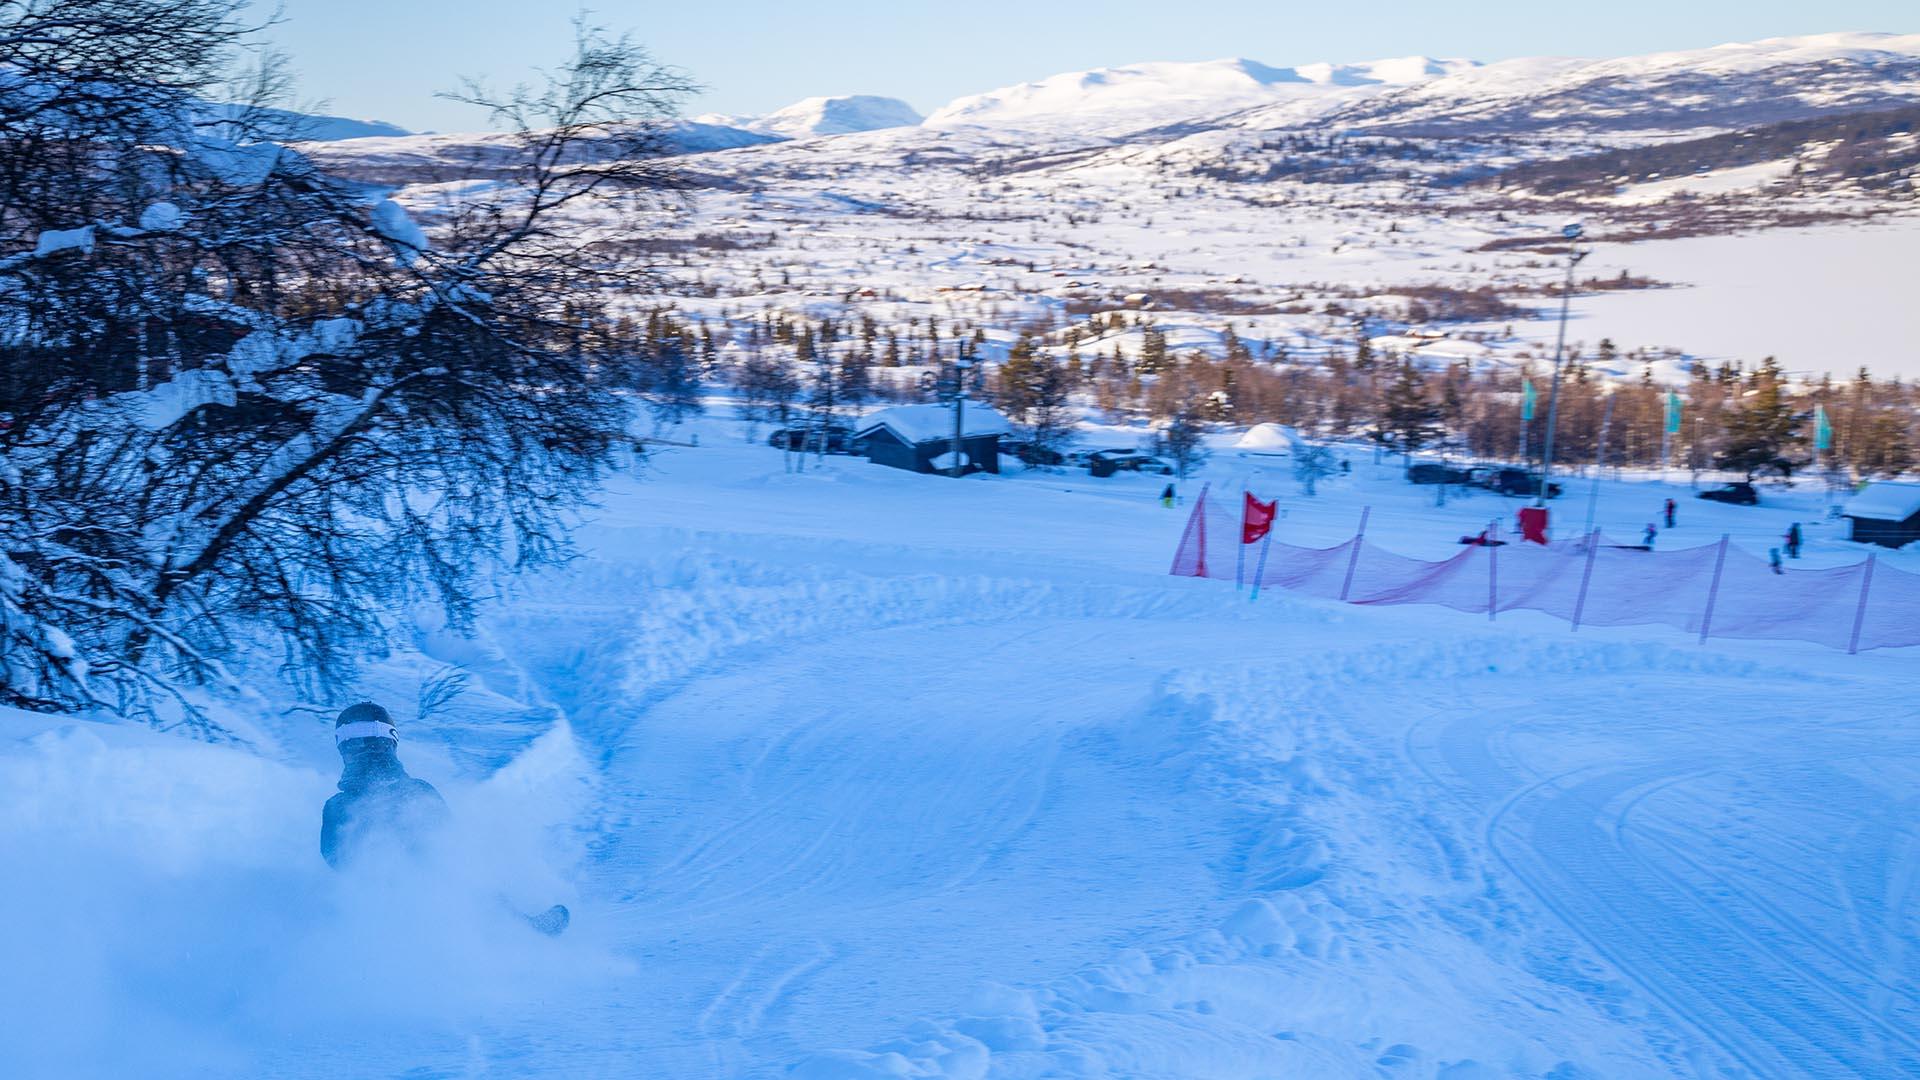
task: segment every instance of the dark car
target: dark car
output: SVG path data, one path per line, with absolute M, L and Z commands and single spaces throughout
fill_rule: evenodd
M 824 433 L 825 442 L 824 449 L 826 453 L 843 454 L 854 453 L 851 428 L 843 425 L 828 425 L 823 428 L 819 426 L 798 427 L 777 429 L 770 434 L 768 444 L 776 448 L 782 448 L 793 451 L 808 451 L 821 449 L 821 439 Z
M 1175 471 L 1172 465 L 1154 456 L 1136 452 L 1101 452 L 1093 455 L 1089 463 L 1089 474 L 1095 477 L 1106 477 L 1122 471 L 1130 471 L 1163 475 L 1172 475 Z
M 1002 452 L 1009 454 L 1028 466 L 1056 466 L 1064 463 L 1068 460 L 1066 455 L 1056 450 L 1039 446 L 1025 440 L 1008 440 L 1003 438 L 998 446 Z
M 1759 501 L 1756 490 L 1752 484 L 1747 482 L 1732 482 L 1715 489 L 1699 492 L 1697 497 L 1706 500 L 1739 505 L 1757 505 Z
M 1470 476 L 1468 470 L 1432 463 L 1422 463 L 1411 466 L 1407 471 L 1407 479 L 1414 484 L 1466 484 Z
M 1518 468 L 1499 468 L 1482 471 L 1475 481 L 1480 486 L 1503 495 L 1524 497 L 1535 496 L 1540 490 L 1540 475 Z M 1550 482 L 1546 485 L 1546 497 L 1551 498 L 1559 497 L 1564 490 L 1561 484 Z

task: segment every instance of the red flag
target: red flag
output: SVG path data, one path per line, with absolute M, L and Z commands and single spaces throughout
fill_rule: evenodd
M 1526 507 L 1518 510 L 1518 518 L 1524 540 L 1543 545 L 1548 545 L 1548 512 L 1546 507 Z
M 1276 513 L 1277 501 L 1262 503 L 1254 499 L 1250 493 L 1243 493 L 1244 503 L 1243 507 L 1242 544 L 1253 544 L 1265 537 L 1272 525 Z

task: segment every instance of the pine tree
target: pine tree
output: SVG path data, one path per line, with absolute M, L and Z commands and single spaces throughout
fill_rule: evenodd
M 1750 375 L 1748 392 L 1726 418 L 1723 443 L 1715 457 L 1716 467 L 1744 472 L 1749 480 L 1760 470 L 1771 468 L 1790 476 L 1794 463 L 1787 457 L 1797 439 L 1800 421 L 1786 397 L 1783 374 L 1774 358 L 1770 356 Z
M 1441 435 L 1440 409 L 1427 399 L 1423 375 L 1411 360 L 1402 360 L 1385 394 L 1381 420 L 1376 429 L 1376 438 L 1382 443 L 1409 457 Z

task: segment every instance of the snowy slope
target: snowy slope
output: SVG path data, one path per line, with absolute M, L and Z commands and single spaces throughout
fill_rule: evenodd
M 10 1077 L 398 1075 L 864 1077 L 1551 1077 L 1905 1075 L 1920 1067 L 1913 792 L 1920 766 L 1912 709 L 1897 705 L 1915 657 L 1693 639 L 1661 630 L 1581 630 L 1539 620 L 1237 596 L 1228 584 L 1165 576 L 1183 516 L 1157 506 L 1158 478 L 1030 474 L 952 482 L 836 458 L 797 475 L 731 420 L 712 420 L 699 442 L 612 484 L 576 565 L 527 582 L 488 608 L 476 640 L 427 631 L 352 689 L 396 705 L 407 762 L 446 793 L 458 824 L 431 876 L 336 877 L 318 859 L 314 824 L 334 769 L 323 718 L 262 709 L 253 747 L 211 747 L 115 725 L 0 712 L 0 860 L 18 886 L 0 892 L 0 1056 Z M 1317 545 L 1350 535 L 1364 504 L 1380 544 L 1426 558 L 1512 503 L 1486 494 L 1443 507 L 1352 450 L 1354 472 L 1307 500 L 1280 469 L 1219 447 L 1209 479 L 1281 497 L 1283 537 Z M 1602 485 L 1601 525 L 1629 529 L 1670 493 L 1683 497 L 1678 543 L 1729 532 L 1749 551 L 1820 508 L 1817 492 L 1771 491 L 1763 508 L 1720 507 L 1644 479 Z M 577 922 L 557 943 L 517 927 L 494 892 L 523 907 L 565 899 Z M 470 691 L 426 720 L 411 715 L 415 688 L 449 663 L 469 674 Z M 1851 562 L 1859 553 L 1816 523 L 1807 559 Z
M 1200 62 L 1156 62 L 1060 74 L 1045 79 L 959 98 L 929 115 L 924 123 L 931 127 L 974 125 L 1003 128 L 1113 133 L 1207 119 L 1232 111 L 1271 103 L 1309 101 L 1329 105 L 1390 87 L 1415 83 L 1473 67 L 1473 61 L 1408 57 L 1351 64 L 1315 64 L 1294 68 L 1274 68 L 1246 58 Z

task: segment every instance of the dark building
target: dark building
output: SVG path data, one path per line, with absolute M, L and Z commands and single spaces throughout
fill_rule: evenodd
M 874 463 L 921 473 L 947 472 L 952 466 L 953 411 L 949 406 L 909 405 L 880 410 L 858 422 L 853 435 L 856 449 Z M 1011 431 L 1007 420 L 990 407 L 970 401 L 965 407 L 962 440 L 964 471 L 998 473 L 999 438 Z
M 1870 484 L 1843 507 L 1842 513 L 1851 523 L 1850 539 L 1895 548 L 1920 539 L 1920 484 L 1908 483 L 1878 482 Z

